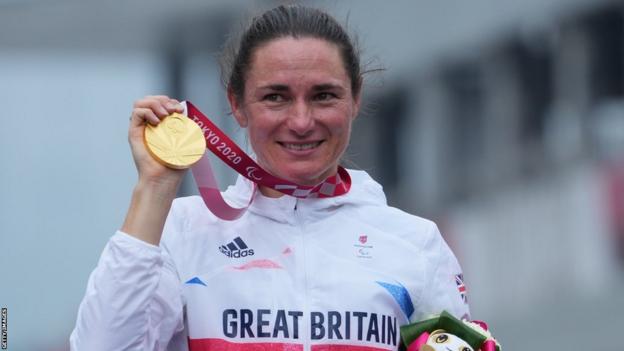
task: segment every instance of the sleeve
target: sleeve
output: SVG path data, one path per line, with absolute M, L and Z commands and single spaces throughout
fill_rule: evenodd
M 436 225 L 432 223 L 431 233 L 432 237 L 427 248 L 432 254 L 432 268 L 419 303 L 419 313 L 412 316 L 411 322 L 416 322 L 422 320 L 435 314 L 440 314 L 444 309 L 458 319 L 470 319 L 470 313 L 466 295 L 466 287 L 463 278 L 462 270 L 455 256 L 447 244 L 442 237 Z
M 76 325 L 70 337 L 70 347 L 71 351 L 128 350 L 166 350 L 168 344 L 175 334 L 179 334 L 184 330 L 183 315 L 183 304 L 179 280 L 171 259 L 165 250 L 118 231 L 108 242 L 95 269 L 89 277 L 86 293 L 80 305 Z

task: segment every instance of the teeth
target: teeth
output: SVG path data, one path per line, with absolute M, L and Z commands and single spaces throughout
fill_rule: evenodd
M 306 150 L 314 148 L 321 144 L 319 143 L 321 142 L 313 142 L 315 143 L 297 144 L 283 143 L 283 147 L 284 146 L 288 149 L 300 151 L 302 150 Z

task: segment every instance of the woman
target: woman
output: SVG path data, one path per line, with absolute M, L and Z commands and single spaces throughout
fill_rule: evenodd
M 387 206 L 382 189 L 363 171 L 349 171 L 353 183 L 345 195 L 325 198 L 298 199 L 261 186 L 255 196 L 252 183 L 241 178 L 223 194 L 230 202 L 243 206 L 251 195 L 256 197 L 246 213 L 236 221 L 222 221 L 210 213 L 198 196 L 173 200 L 184 171 L 167 169 L 154 161 L 144 148 L 142 137 L 145 123 L 157 124 L 161 118 L 182 109 L 177 101 L 164 96 L 150 96 L 135 102 L 128 136 L 139 176 L 125 223 L 108 243 L 97 266 L 91 276 L 71 340 L 72 350 L 395 350 L 399 347 L 399 326 L 445 310 L 459 317 L 468 317 L 468 308 L 455 280 L 461 277 L 459 265 L 432 222 Z M 273 175 L 303 185 L 314 185 L 337 173 L 339 161 L 348 144 L 352 123 L 359 111 L 362 80 L 358 56 L 344 30 L 325 12 L 297 6 L 273 8 L 255 19 L 243 35 L 230 68 L 227 93 L 235 119 L 247 132 L 258 163 Z

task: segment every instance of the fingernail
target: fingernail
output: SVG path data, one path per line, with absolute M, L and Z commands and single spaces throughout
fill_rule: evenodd
M 181 107 L 179 106 L 181 105 L 172 103 L 167 103 L 166 105 L 169 110 L 177 110 Z

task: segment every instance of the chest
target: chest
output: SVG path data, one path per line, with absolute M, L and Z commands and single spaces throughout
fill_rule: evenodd
M 203 252 L 189 255 L 180 268 L 191 350 L 193 343 L 209 343 L 210 348 L 231 348 L 241 344 L 248 348 L 253 345 L 285 345 L 303 350 L 331 350 L 333 346 L 375 347 L 380 350 L 395 350 L 399 343 L 399 327 L 407 322 L 414 309 L 413 300 L 422 288 L 423 272 L 418 267 L 424 264 L 413 251 L 392 236 L 361 223 L 350 225 L 348 230 L 325 223 L 293 226 L 264 224 L 223 228 L 218 234 L 206 234 L 197 249 Z

